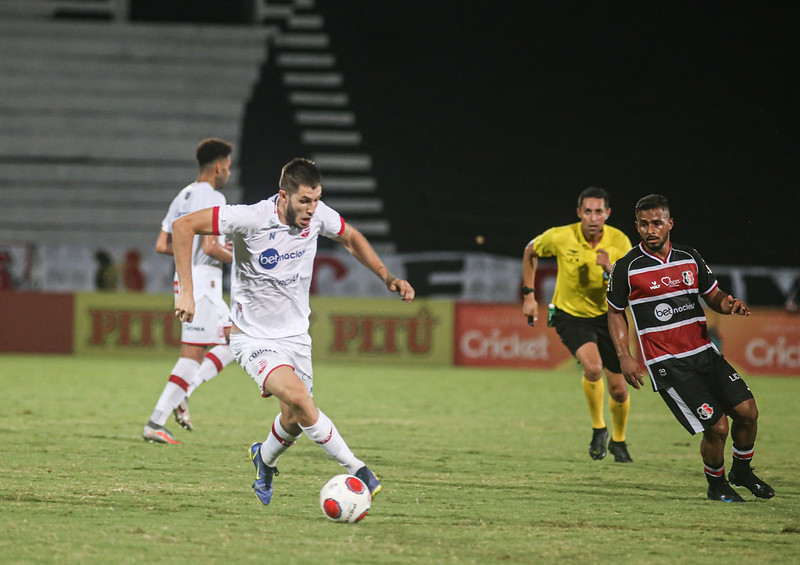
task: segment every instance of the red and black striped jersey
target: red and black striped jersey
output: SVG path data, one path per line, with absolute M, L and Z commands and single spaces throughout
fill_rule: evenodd
M 641 243 L 614 264 L 608 284 L 607 303 L 618 312 L 630 307 L 641 349 L 655 390 L 668 387 L 686 375 L 686 371 L 671 371 L 700 361 L 698 355 L 715 348 L 708 337 L 706 317 L 699 298 L 712 292 L 718 285 L 716 278 L 697 251 L 688 246 L 672 245 L 665 261 L 648 253 Z

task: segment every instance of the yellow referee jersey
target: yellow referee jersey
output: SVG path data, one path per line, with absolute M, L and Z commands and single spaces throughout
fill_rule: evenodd
M 607 283 L 603 276 L 603 268 L 596 263 L 597 249 L 605 249 L 608 253 L 612 265 L 633 247 L 628 237 L 620 230 L 608 225 L 604 226 L 603 237 L 594 248 L 587 242 L 581 230 L 581 222 L 550 228 L 532 240 L 533 249 L 538 256 L 545 257 L 556 256 L 558 271 L 553 303 L 558 308 L 574 316 L 586 318 L 599 316 L 607 312 L 606 293 Z

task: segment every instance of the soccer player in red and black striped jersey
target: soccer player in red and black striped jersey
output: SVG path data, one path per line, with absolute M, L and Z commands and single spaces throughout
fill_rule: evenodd
M 719 289 L 717 280 L 697 251 L 690 247 L 671 243 L 670 234 L 673 224 L 667 198 L 653 194 L 640 199 L 635 207 L 637 231 L 643 241 L 615 263 L 611 273 L 607 292 L 609 328 L 626 381 L 637 390 L 645 383 L 639 363 L 630 353 L 625 308 L 630 308 L 644 359 L 654 391 L 658 391 L 679 422 L 692 434 L 703 432 L 700 449 L 708 485 L 708 499 L 739 503 L 744 501 L 730 485 L 744 486 L 759 498 L 773 498 L 775 491 L 754 474 L 751 464 L 757 432 L 758 410 L 752 393 L 736 370 L 729 364 L 709 339 L 706 320 L 699 298 L 717 313 L 750 316 L 748 305 Z M 733 464 L 726 480 L 724 465 L 724 451 L 729 429 L 733 443 Z

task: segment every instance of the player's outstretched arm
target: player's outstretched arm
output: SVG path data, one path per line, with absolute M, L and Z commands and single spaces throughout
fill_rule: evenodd
M 610 334 L 618 357 L 620 361 L 621 370 L 626 382 L 638 390 L 644 384 L 644 380 L 641 369 L 638 362 L 630 353 L 627 321 L 625 317 L 625 312 L 620 312 L 609 306 L 608 313 L 608 325 Z
M 406 280 L 396 278 L 385 266 L 367 239 L 355 228 L 346 223 L 342 233 L 336 240 L 344 246 L 356 259 L 379 277 L 391 292 L 397 293 L 404 302 L 411 302 L 415 296 L 415 292 L 411 284 Z
M 749 308 L 743 300 L 737 299 L 716 287 L 716 289 L 704 298 L 705 302 L 715 311 L 722 314 L 735 314 L 745 316 L 749 316 L 751 312 Z
M 195 306 L 193 296 L 193 289 L 191 260 L 193 239 L 195 234 L 209 235 L 213 233 L 212 214 L 212 208 L 206 208 L 181 217 L 174 221 L 172 227 L 173 231 L 172 238 L 173 254 L 180 287 L 180 292 L 176 300 L 175 315 L 183 322 L 192 322 Z

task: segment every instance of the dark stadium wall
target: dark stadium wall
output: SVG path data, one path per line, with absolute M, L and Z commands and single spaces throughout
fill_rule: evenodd
M 319 0 L 314 8 L 324 14 L 332 48 L 356 112 L 399 251 L 438 250 L 477 250 L 518 257 L 529 238 L 550 226 L 575 221 L 575 196 L 588 185 L 604 186 L 613 194 L 611 222 L 636 241 L 632 210 L 637 198 L 656 191 L 669 197 L 676 223 L 672 239 L 696 246 L 710 264 L 797 265 L 797 257 L 788 257 L 782 242 L 793 240 L 789 222 L 779 221 L 797 203 L 798 169 L 798 88 L 791 76 L 797 51 L 793 28 L 800 11 L 798 3 L 642 3 L 510 2 L 469 11 L 462 3 L 352 0 L 347 2 Z M 274 89 L 264 85 L 250 104 L 242 150 L 246 197 L 251 201 L 276 179 L 276 167 L 297 147 L 298 132 L 294 130 Z M 479 249 L 474 236 L 485 235 L 485 242 Z

